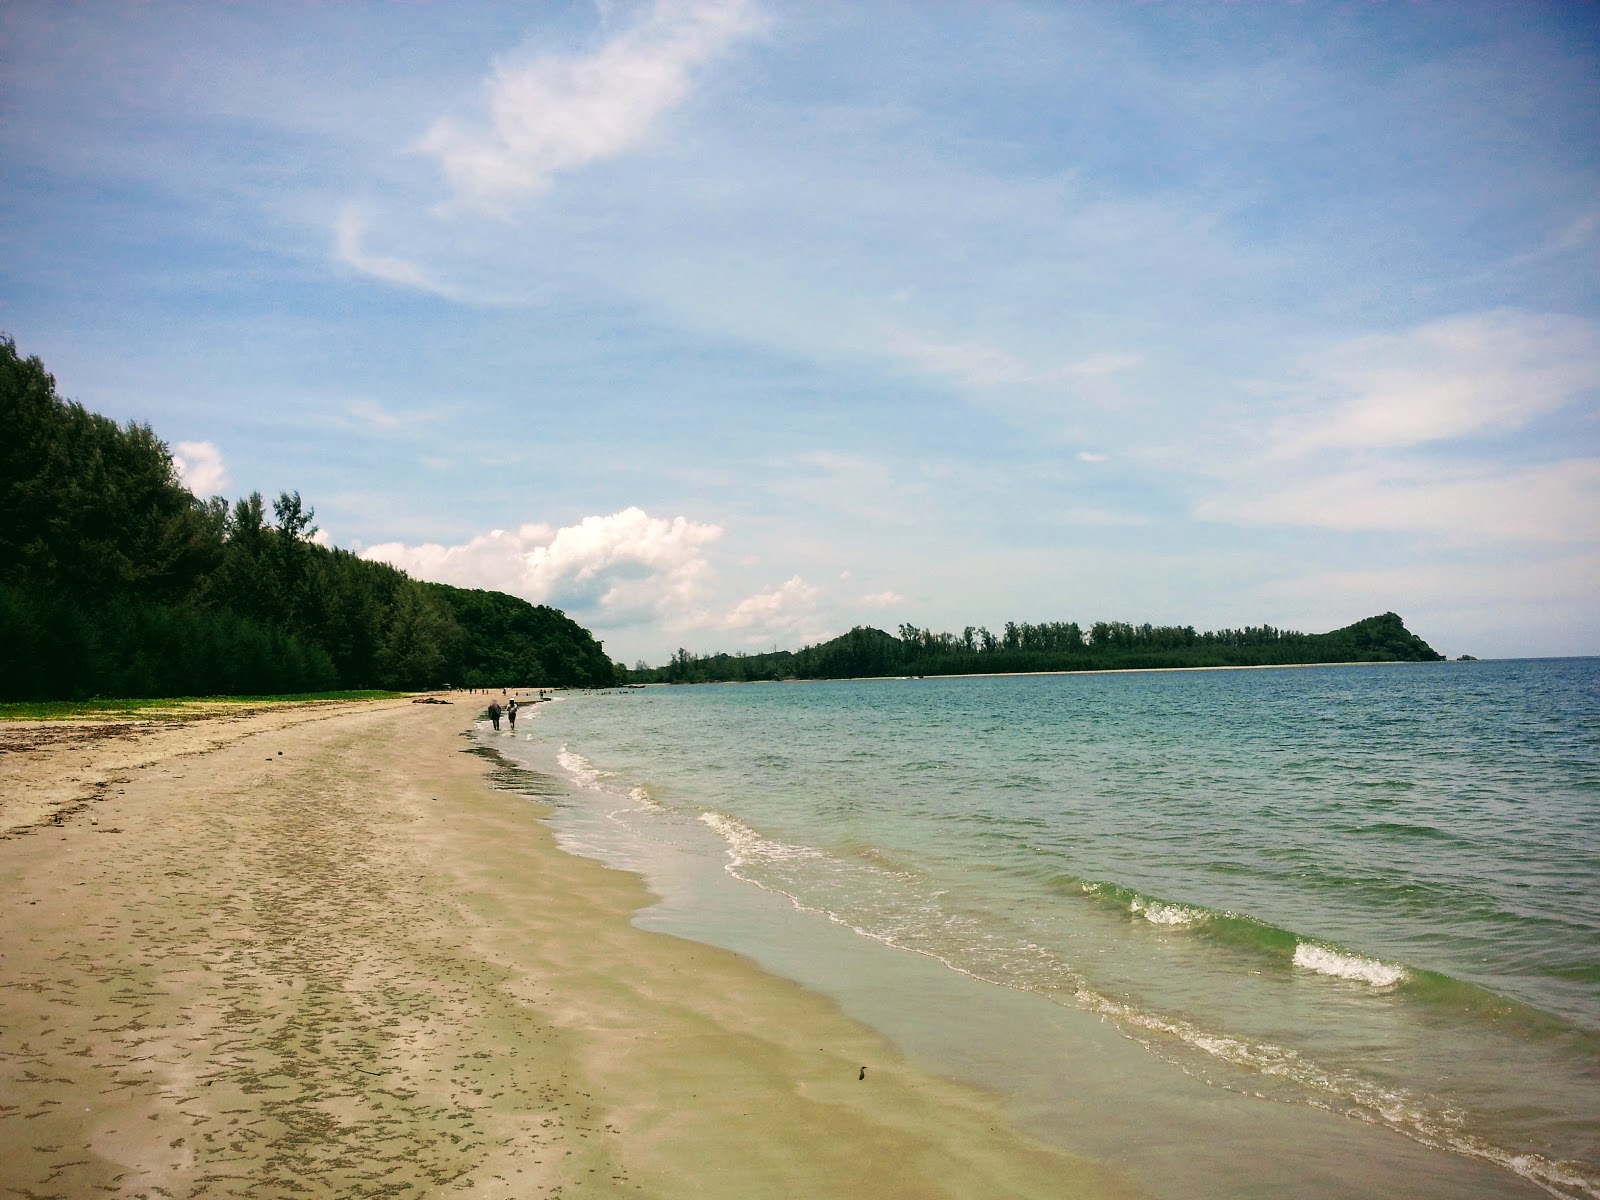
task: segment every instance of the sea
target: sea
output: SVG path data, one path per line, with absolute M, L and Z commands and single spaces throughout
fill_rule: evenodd
M 549 822 L 566 849 L 642 874 L 659 900 L 636 917 L 640 925 L 732 949 L 833 999 L 846 1013 L 879 1029 L 917 1065 L 987 1088 L 1035 1136 L 1113 1167 L 1153 1197 L 1600 1197 L 1600 658 L 676 686 L 569 694 L 526 708 L 518 730 L 474 733 L 505 759 L 504 784 L 550 806 Z

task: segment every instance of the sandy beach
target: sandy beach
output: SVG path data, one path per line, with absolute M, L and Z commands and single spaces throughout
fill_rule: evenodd
M 638 878 L 559 851 L 532 802 L 487 785 L 488 764 L 463 737 L 476 707 L 463 697 L 450 706 L 395 701 L 221 710 L 197 721 L 18 724 L 0 729 L 0 953 L 0 1189 L 20 1196 L 572 1196 L 1127 1196 L 1132 1188 L 1011 1129 L 991 1096 L 914 1070 L 878 1034 L 841 1016 L 831 1002 L 725 952 L 632 926 L 629 915 L 651 900 Z

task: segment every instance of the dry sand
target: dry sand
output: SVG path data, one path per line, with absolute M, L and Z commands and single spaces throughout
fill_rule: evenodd
M 461 751 L 472 708 L 465 699 L 449 707 L 393 701 L 228 711 L 182 722 L 51 723 L 0 728 L 0 1194 L 30 1197 L 426 1196 L 883 1197 L 1131 1196 L 1109 1174 L 1015 1133 L 992 1097 L 912 1070 L 879 1035 L 846 1019 L 827 1001 L 728 953 L 632 927 L 628 915 L 650 899 L 638 878 L 559 851 L 530 801 L 488 787 L 484 759 Z

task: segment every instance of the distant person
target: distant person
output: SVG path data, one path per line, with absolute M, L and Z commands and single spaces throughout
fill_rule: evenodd
M 500 727 L 501 707 L 497 700 L 490 700 L 487 711 L 494 730 L 498 731 Z
M 518 700 L 513 696 L 509 701 L 506 710 L 510 728 L 513 733 L 515 729 L 518 707 Z

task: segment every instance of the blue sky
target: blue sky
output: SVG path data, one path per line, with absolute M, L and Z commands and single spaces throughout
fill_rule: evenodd
M 0 325 L 90 409 L 155 425 L 199 493 L 302 492 L 332 542 L 446 582 L 498 588 L 567 609 L 624 661 L 663 662 L 671 651 L 791 647 L 861 624 L 934 626 L 1098 619 L 1327 629 L 1391 608 L 1446 654 L 1600 654 L 1600 4 L 810 4 L 699 0 L 685 3 L 6 6 Z

